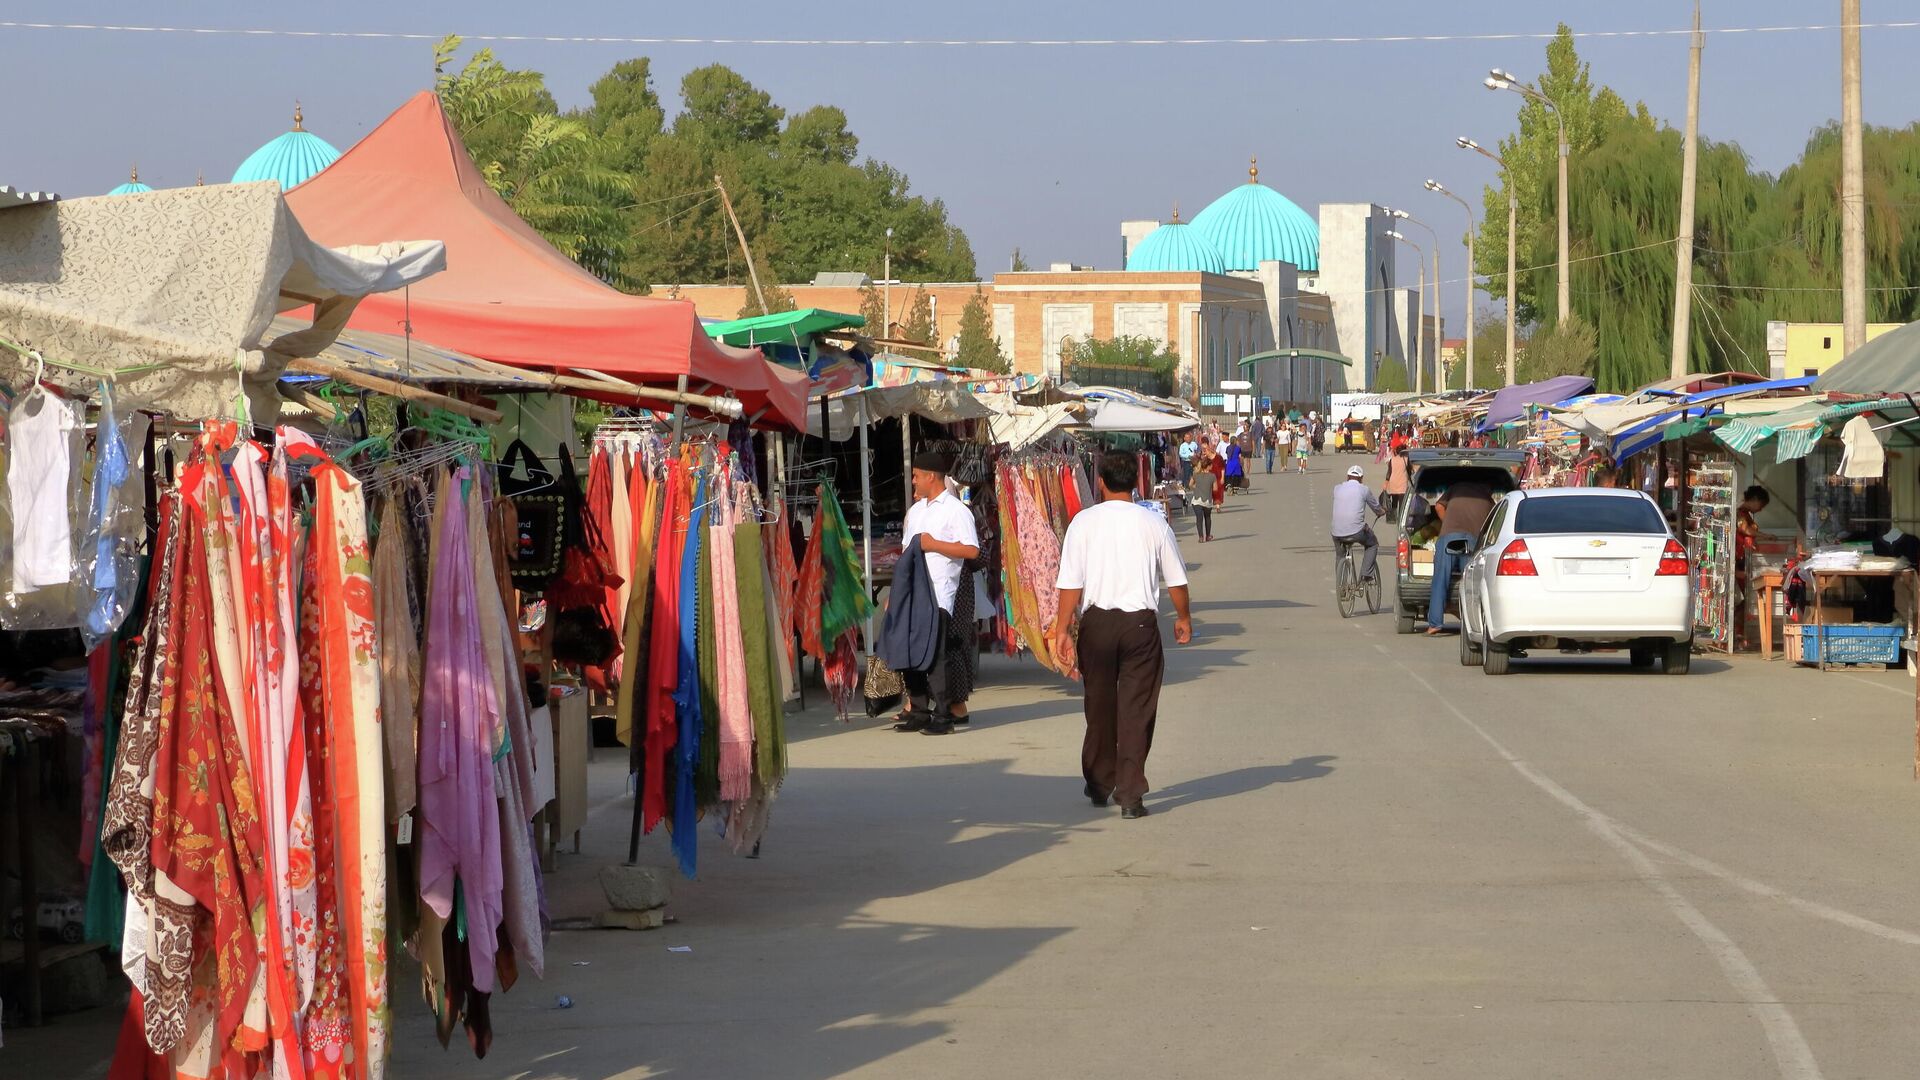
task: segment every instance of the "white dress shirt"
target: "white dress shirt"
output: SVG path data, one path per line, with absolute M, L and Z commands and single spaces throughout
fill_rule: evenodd
M 1087 508 L 1074 517 L 1063 540 L 1057 588 L 1083 590 L 1080 611 L 1095 607 L 1118 611 L 1157 611 L 1161 586 L 1184 586 L 1188 581 L 1171 526 L 1163 515 L 1129 501 L 1107 500 Z
M 964 503 L 950 492 L 944 490 L 936 499 L 916 501 L 908 511 L 904 523 L 902 540 L 904 544 L 923 534 L 936 540 L 978 547 L 979 540 L 972 513 Z M 927 570 L 935 588 L 936 598 L 943 612 L 952 613 L 963 567 L 962 560 L 928 551 L 924 553 Z

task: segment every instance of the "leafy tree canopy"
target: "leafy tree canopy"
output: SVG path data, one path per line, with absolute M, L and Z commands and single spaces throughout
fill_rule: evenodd
M 1378 393 L 1392 393 L 1407 392 L 1410 388 L 1407 369 L 1402 361 L 1393 357 L 1382 357 L 1375 368 L 1371 390 Z
M 619 62 L 591 85 L 591 104 L 562 114 L 538 71 L 510 69 L 486 48 L 456 68 L 461 39 L 450 35 L 435 47 L 438 89 L 457 128 L 489 183 L 556 246 L 615 287 L 641 292 L 654 284 L 747 283 L 747 266 L 714 187 L 716 175 L 725 185 L 767 285 L 809 281 L 820 271 L 861 271 L 880 278 L 892 228 L 892 269 L 897 278 L 943 281 L 976 280 L 974 252 L 940 200 L 913 194 L 905 174 L 861 153 L 843 110 L 824 104 L 791 113 L 737 72 L 718 64 L 690 71 L 680 83 L 680 110 L 670 116 L 644 56 Z

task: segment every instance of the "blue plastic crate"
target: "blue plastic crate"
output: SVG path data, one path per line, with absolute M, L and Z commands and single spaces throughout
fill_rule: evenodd
M 1800 652 L 1794 659 L 1803 663 L 1855 664 L 1868 663 L 1894 664 L 1899 662 L 1905 628 L 1897 625 L 1857 624 L 1802 625 L 1798 627 Z

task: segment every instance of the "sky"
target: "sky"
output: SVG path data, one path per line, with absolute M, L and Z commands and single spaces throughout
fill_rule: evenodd
M 1544 40 L 1125 46 L 827 46 L 491 42 L 508 65 L 542 70 L 562 107 L 586 102 L 588 85 L 617 60 L 644 54 L 670 103 L 684 72 L 716 61 L 736 68 L 791 112 L 824 103 L 844 108 L 865 153 L 903 169 L 917 193 L 942 199 L 971 240 L 984 275 L 1004 269 L 1015 246 L 1036 266 L 1061 261 L 1116 269 L 1121 220 L 1191 215 L 1245 177 L 1250 156 L 1260 158 L 1261 179 L 1313 213 L 1321 202 L 1371 201 L 1412 211 L 1446 238 L 1441 277 L 1455 282 L 1441 297 L 1450 328 L 1461 326 L 1462 211 L 1421 187 L 1432 176 L 1478 205 L 1492 164 L 1453 145 L 1460 134 L 1490 146 L 1513 128 L 1518 97 L 1488 92 L 1479 82 L 1494 65 L 1530 79 L 1544 67 Z M 1682 0 L 1432 1 L 1165 0 L 967 0 L 951 4 L 741 0 L 673 5 L 587 0 L 528 2 L 263 4 L 210 0 L 7 0 L 0 21 L 354 32 L 720 38 L 958 39 L 1336 37 L 1550 33 L 1560 20 L 1583 32 L 1684 29 L 1692 8 Z M 0 28 L 0 64 L 15 100 L 0 124 L 0 183 L 76 196 L 101 193 L 124 179 L 133 162 L 155 187 L 225 180 L 248 153 L 289 126 L 294 99 L 302 101 L 308 128 L 344 149 L 433 79 L 430 41 Z M 1811 131 L 1839 115 L 1839 33 L 1708 34 L 1703 66 L 1702 135 L 1740 143 L 1757 167 L 1776 172 L 1796 159 Z M 1594 77 L 1678 127 L 1685 115 L 1687 37 L 1586 37 L 1577 44 Z M 1920 27 L 1864 31 L 1864 104 L 1868 124 L 1908 125 L 1920 100 L 1920 68 L 1905 57 L 1920 45 Z M 1838 0 L 1705 0 L 1706 28 L 1836 24 Z M 1920 4 L 1865 0 L 1863 22 L 1920 19 Z

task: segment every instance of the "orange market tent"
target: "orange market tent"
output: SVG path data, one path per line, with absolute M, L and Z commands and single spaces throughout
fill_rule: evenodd
M 419 93 L 321 173 L 286 194 L 286 200 L 315 241 L 334 246 L 373 242 L 399 235 L 433 237 L 446 243 L 447 270 L 404 291 L 364 299 L 348 325 L 354 329 L 400 334 L 495 362 L 531 369 L 596 372 L 655 387 L 672 387 L 681 375 L 696 394 L 730 392 L 740 399 L 748 416 L 795 429 L 805 424 L 806 377 L 767 362 L 757 350 L 736 349 L 714 341 L 703 331 L 692 303 L 626 295 L 604 284 L 561 253 L 524 221 L 484 181 L 433 92 Z

